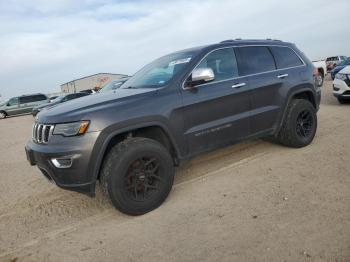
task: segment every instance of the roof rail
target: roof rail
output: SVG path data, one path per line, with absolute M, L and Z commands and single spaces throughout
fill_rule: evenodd
M 277 41 L 282 42 L 282 40 L 269 38 L 266 38 L 266 40 L 273 41 Z
M 231 39 L 227 39 L 229 40 L 224 40 L 219 43 L 224 43 L 233 42 L 235 40 Z
M 246 41 L 265 41 L 262 39 L 247 39 L 237 38 L 235 39 L 230 39 L 221 41 L 220 43 L 228 43 L 232 42 L 245 40 Z M 275 41 L 282 42 L 282 40 L 274 39 L 270 38 L 266 38 L 265 40 L 270 41 Z
M 227 43 L 237 41 L 242 40 L 242 38 L 238 38 L 234 39 L 230 39 L 221 41 L 220 43 Z

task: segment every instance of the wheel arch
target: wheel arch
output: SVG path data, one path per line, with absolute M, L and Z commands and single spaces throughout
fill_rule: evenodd
M 95 183 L 99 178 L 99 174 L 105 157 L 108 153 L 111 148 L 118 143 L 129 137 L 144 137 L 152 139 L 159 142 L 166 148 L 167 148 L 173 159 L 175 165 L 177 165 L 180 154 L 179 150 L 172 135 L 163 123 L 157 122 L 148 122 L 150 123 L 145 123 L 127 127 L 128 128 L 117 129 L 112 131 L 108 131 L 105 133 L 101 133 L 98 140 L 94 148 L 95 153 L 94 151 L 91 156 L 97 160 L 93 161 L 94 163 L 92 178 Z
M 315 110 L 318 110 L 318 108 L 316 96 L 315 91 L 314 91 L 309 87 L 301 87 L 296 90 L 292 91 L 291 92 L 288 97 L 288 99 L 283 110 L 282 118 L 281 118 L 277 129 L 275 133 L 276 136 L 279 132 L 283 124 L 283 122 L 286 116 L 288 108 L 292 100 L 297 99 L 303 99 L 307 100 L 314 106 Z

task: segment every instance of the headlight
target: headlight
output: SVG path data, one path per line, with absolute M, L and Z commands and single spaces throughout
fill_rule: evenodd
M 56 135 L 70 136 L 81 135 L 85 133 L 88 127 L 89 123 L 89 121 L 79 121 L 81 122 L 76 122 L 60 124 L 56 124 L 54 128 L 53 134 Z
M 347 75 L 346 74 L 338 73 L 335 75 L 335 78 L 341 80 L 345 81 L 347 79 Z

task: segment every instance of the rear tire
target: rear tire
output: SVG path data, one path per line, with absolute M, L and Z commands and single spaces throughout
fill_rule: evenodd
M 172 158 L 167 149 L 162 145 L 156 141 L 146 138 L 137 137 L 127 139 L 119 143 L 112 148 L 105 159 L 101 172 L 100 179 L 102 190 L 111 201 L 115 208 L 126 214 L 133 215 L 142 215 L 160 206 L 164 201 L 170 192 L 173 184 L 175 171 Z
M 317 128 L 317 118 L 316 111 L 314 107 L 309 101 L 302 99 L 296 99 L 292 100 L 288 107 L 286 115 L 283 122 L 282 127 L 277 137 L 278 142 L 286 146 L 297 148 L 303 147 L 309 145 L 312 141 L 315 135 Z
M 0 119 L 5 119 L 7 116 L 6 112 L 2 111 L 0 111 Z

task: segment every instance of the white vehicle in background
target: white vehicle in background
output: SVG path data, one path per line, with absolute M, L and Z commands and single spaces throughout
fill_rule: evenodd
M 345 60 L 347 60 L 347 57 L 345 56 L 331 56 L 333 57 L 329 57 L 326 59 L 327 71 L 331 71 L 332 70 L 340 63 Z
M 346 66 L 346 67 L 336 74 L 333 83 L 333 94 L 338 100 L 341 104 L 345 103 L 349 101 L 350 101 L 350 66 Z
M 319 87 L 323 85 L 324 78 L 326 77 L 327 72 L 327 68 L 326 61 L 324 60 L 320 60 L 316 61 L 312 61 L 312 62 L 314 66 L 318 71 L 318 74 L 316 80 L 317 84 Z

